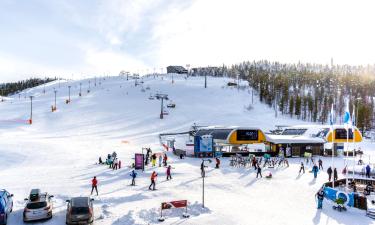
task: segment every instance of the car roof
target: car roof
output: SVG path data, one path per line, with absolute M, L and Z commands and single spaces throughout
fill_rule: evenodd
M 85 207 L 89 206 L 89 198 L 87 197 L 74 197 L 76 198 L 72 198 L 71 201 L 71 206 L 74 207 Z

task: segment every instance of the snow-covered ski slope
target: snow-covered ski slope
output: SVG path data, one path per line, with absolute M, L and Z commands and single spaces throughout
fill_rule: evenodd
M 253 109 L 249 111 L 245 108 L 251 104 L 251 91 L 225 87 L 229 79 L 208 77 L 208 88 L 204 89 L 204 78 L 196 77 L 186 79 L 175 74 L 173 85 L 170 76 L 162 78 L 144 78 L 143 90 L 141 85 L 135 87 L 135 81 L 121 77 L 98 78 L 96 87 L 94 79 L 90 79 L 91 91 L 87 93 L 89 80 L 53 82 L 46 85 L 44 95 L 42 86 L 27 90 L 5 101 L 0 103 L 0 188 L 4 188 L 14 194 L 14 210 L 9 219 L 9 224 L 22 224 L 23 199 L 27 196 L 31 188 L 40 188 L 55 195 L 54 218 L 41 224 L 65 224 L 65 200 L 74 196 L 86 196 L 90 194 L 90 181 L 94 175 L 98 178 L 100 195 L 95 198 L 95 224 L 156 224 L 161 202 L 187 199 L 190 203 L 188 211 L 192 216 L 188 219 L 181 218 L 183 210 L 177 209 L 165 211 L 167 219 L 163 224 L 257 224 L 261 225 L 278 224 L 373 224 L 373 220 L 366 217 L 364 211 L 353 209 L 343 213 L 333 211 L 330 204 L 325 201 L 322 211 L 316 211 L 315 193 L 327 177 L 325 172 L 320 172 L 315 182 L 311 173 L 298 176 L 299 159 L 292 159 L 290 168 L 271 170 L 275 177 L 270 180 L 256 179 L 253 169 L 231 168 L 227 159 L 223 159 L 221 169 L 213 169 L 214 165 L 209 165 L 205 186 L 206 191 L 205 210 L 201 208 L 202 194 L 202 181 L 199 168 L 200 159 L 188 159 L 180 160 L 171 154 L 169 156 L 173 168 L 171 181 L 165 181 L 165 168 L 156 168 L 148 167 L 144 173 L 138 171 L 137 186 L 130 187 L 130 166 L 133 161 L 134 153 L 141 152 L 141 147 L 150 147 L 155 151 L 161 151 L 158 138 L 159 133 L 179 131 L 186 131 L 194 123 L 202 125 L 248 126 L 261 128 L 265 130 L 273 129 L 275 125 L 284 125 L 303 124 L 303 122 L 280 116 L 276 119 L 273 110 L 258 101 L 258 96 L 254 96 Z M 150 95 L 157 92 L 167 94 L 176 105 L 176 109 L 168 109 L 169 114 L 163 120 L 159 120 L 160 108 L 160 100 L 148 100 Z M 99 156 L 104 157 L 113 151 L 117 152 L 123 166 L 120 170 L 112 171 L 105 166 L 95 165 Z M 153 170 L 158 171 L 157 191 L 148 191 L 149 177 Z M 33 95 L 33 125 L 27 125 L 23 121 L 29 119 L 30 105 L 29 95 Z M 54 89 L 57 90 L 57 111 L 52 113 L 51 107 L 54 103 Z M 71 104 L 65 104 L 68 94 L 68 86 L 71 86 Z M 78 96 L 80 83 L 82 83 L 82 97 Z M 370 148 L 372 144 L 365 144 L 363 149 Z M 269 169 L 264 169 L 263 174 L 267 174 Z M 325 159 L 326 166 L 330 159 Z

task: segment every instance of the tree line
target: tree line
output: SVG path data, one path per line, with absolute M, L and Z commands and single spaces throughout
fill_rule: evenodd
M 249 61 L 229 66 L 196 68 L 192 69 L 192 75 L 224 76 L 236 79 L 247 80 L 250 87 L 257 93 L 259 100 L 283 114 L 302 120 L 323 123 L 328 123 L 332 104 L 334 108 L 334 119 L 335 124 L 342 124 L 346 103 L 349 102 L 350 112 L 355 108 L 357 126 L 363 130 L 372 128 L 374 124 L 375 69 L 375 66 L 324 65 L 320 64 L 285 64 L 263 60 L 264 61 Z
M 37 78 L 29 78 L 31 79 L 21 80 L 23 81 L 12 82 L 0 84 L 0 95 L 2 96 L 6 96 L 16 94 L 26 89 L 38 86 L 42 84 L 50 82 L 56 80 L 56 78 L 43 78 L 45 79 Z

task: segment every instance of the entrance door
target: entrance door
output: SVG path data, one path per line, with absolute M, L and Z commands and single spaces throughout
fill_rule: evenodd
M 312 149 L 312 154 L 315 155 L 320 155 L 321 153 L 320 146 L 313 146 Z
M 292 156 L 295 157 L 300 157 L 300 147 L 298 146 L 292 146 Z

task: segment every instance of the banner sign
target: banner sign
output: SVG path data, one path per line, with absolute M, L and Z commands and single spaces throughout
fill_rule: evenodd
M 135 168 L 136 170 L 141 169 L 143 170 L 144 168 L 144 155 L 142 154 L 136 153 L 135 156 Z
M 161 205 L 162 209 L 165 210 L 163 209 L 179 208 L 183 208 L 187 207 L 187 200 L 179 200 L 179 201 L 163 202 Z
M 354 193 L 348 193 L 341 191 L 338 190 L 333 188 L 327 187 L 324 188 L 325 197 L 330 200 L 335 201 L 336 201 L 336 199 L 340 198 L 344 200 L 344 204 L 348 206 L 354 206 Z

